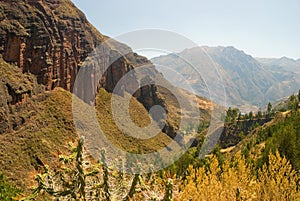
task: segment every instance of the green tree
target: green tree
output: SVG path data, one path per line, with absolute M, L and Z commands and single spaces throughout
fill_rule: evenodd
M 249 119 L 252 120 L 253 120 L 253 112 L 251 110 L 249 113 Z
M 267 107 L 268 115 L 270 115 L 272 110 L 272 104 L 269 102 Z
M 228 123 L 231 122 L 232 116 L 232 111 L 231 107 L 229 107 L 226 113 L 225 123 L 226 122 Z
M 260 120 L 263 116 L 261 111 L 258 111 L 257 116 L 258 120 Z
M 238 108 L 233 108 L 233 109 L 230 107 L 229 107 L 226 114 L 225 122 L 229 123 L 233 123 L 236 119 L 239 113 L 240 112 Z
M 240 111 L 238 117 L 238 121 L 240 121 L 242 119 L 242 115 Z
M 296 112 L 298 105 L 298 101 L 296 96 L 294 95 L 292 95 L 289 100 L 288 104 L 288 108 L 291 110 L 295 110 Z
M 234 108 L 232 111 L 232 115 L 233 121 L 237 118 L 235 117 L 238 117 L 238 115 L 240 112 L 238 108 Z

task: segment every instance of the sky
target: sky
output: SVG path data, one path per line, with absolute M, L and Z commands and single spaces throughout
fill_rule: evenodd
M 300 58 L 300 0 L 226 0 L 151 0 L 146 1 L 142 0 L 72 0 L 86 15 L 90 22 L 102 33 L 111 37 L 115 37 L 128 32 L 144 29 L 161 29 L 175 32 L 188 38 L 201 46 L 205 45 L 210 46 L 233 46 L 255 57 L 274 57 L 279 58 L 284 56 L 296 59 Z

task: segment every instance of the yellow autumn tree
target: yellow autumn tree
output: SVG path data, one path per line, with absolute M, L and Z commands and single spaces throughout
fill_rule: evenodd
M 263 201 L 272 200 L 277 201 L 289 201 L 300 200 L 299 188 L 297 190 L 297 182 L 299 182 L 299 173 L 292 169 L 291 164 L 277 152 L 274 156 L 272 153 L 269 157 L 269 163 L 264 165 L 263 168 L 256 173 L 255 169 L 247 163 L 244 157 L 239 153 L 230 161 L 225 162 L 221 169 L 216 157 L 211 157 L 208 168 L 203 167 L 195 169 L 191 165 L 187 171 L 187 178 L 181 183 L 178 195 L 175 196 L 175 200 L 182 201 L 187 200 L 198 201 L 240 201 L 244 200 Z
M 300 173 L 293 170 L 292 166 L 289 162 L 285 157 L 281 157 L 278 151 L 274 154 L 269 154 L 269 164 L 265 164 L 262 169 L 259 173 L 259 177 L 258 179 L 259 183 L 259 187 L 257 190 L 259 194 L 260 200 L 271 200 L 278 201 L 287 200 L 291 201 L 296 200 L 300 200 L 300 193 L 298 188 L 297 190 L 297 183 L 300 179 L 299 174 Z

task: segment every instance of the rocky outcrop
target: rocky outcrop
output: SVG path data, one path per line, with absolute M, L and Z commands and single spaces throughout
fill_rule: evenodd
M 124 90 L 132 94 L 148 109 L 157 104 L 163 106 L 167 112 L 173 111 L 174 116 L 180 116 L 180 112 L 177 111 L 178 105 L 175 101 L 171 100 L 170 104 L 165 101 L 167 97 L 171 97 L 170 92 L 166 92 L 162 93 L 156 85 L 155 81 L 150 81 L 157 78 L 170 85 L 154 67 L 148 59 L 132 52 L 130 48 L 99 33 L 87 20 L 84 14 L 69 0 L 0 0 L 0 54 L 5 62 L 19 67 L 21 72 L 35 75 L 38 84 L 44 85 L 46 91 L 50 91 L 57 87 L 61 87 L 71 92 L 75 91 L 85 102 L 93 104 L 95 94 L 99 88 L 104 88 L 109 92 L 113 92 L 116 85 L 129 71 L 144 65 L 149 65 L 147 72 L 148 77 L 142 79 L 138 79 L 138 75 L 134 73 L 127 77 L 123 84 Z M 14 97 L 8 103 L 8 107 L 21 103 L 25 104 L 28 97 L 32 95 L 32 92 L 25 89 L 20 89 L 14 88 L 8 83 L 6 87 L 10 97 Z M 164 130 L 169 136 L 174 137 L 178 128 L 179 121 L 172 121 L 173 116 L 167 120 Z M 80 69 L 88 80 L 83 80 L 82 85 L 74 90 L 74 85 Z M 100 48 L 99 45 L 110 40 L 107 44 Z M 172 107 L 166 107 L 168 105 L 176 104 Z M 143 82 L 151 84 L 144 85 Z M 100 83 L 95 81 L 100 79 Z M 109 66 L 107 70 L 104 69 Z
M 233 123 L 226 123 L 220 137 L 219 142 L 221 148 L 226 148 L 228 147 L 237 145 L 244 137 L 249 135 L 250 133 L 254 131 L 255 128 L 263 125 L 272 120 L 272 118 L 262 118 L 260 119 L 244 120 L 235 122 Z
M 1 0 L 0 3 L 0 53 L 5 61 L 16 64 L 25 73 L 29 72 L 35 75 L 39 84 L 44 84 L 47 90 L 51 90 L 57 87 L 61 87 L 72 92 L 76 76 L 83 63 L 89 54 L 102 42 L 108 38 L 99 33 L 87 20 L 82 12 L 77 9 L 69 0 L 58 0 L 28 1 L 30 0 L 6 1 Z M 94 63 L 103 66 L 110 65 L 110 67 L 104 74 L 99 84 L 92 81 L 86 84 L 87 87 L 103 87 L 108 91 L 112 92 L 116 84 L 125 74 L 136 66 L 150 63 L 146 58 L 133 53 L 128 54 L 128 60 L 118 53 L 115 49 L 129 49 L 128 47 L 119 43 L 114 41 L 110 50 L 108 55 L 104 54 L 100 61 Z M 144 87 L 141 93 L 137 92 L 135 96 L 145 96 L 137 98 L 148 106 L 154 103 L 149 97 L 153 97 L 153 89 L 149 90 Z M 137 82 L 133 79 L 128 81 L 126 90 L 130 90 L 130 88 L 136 88 Z M 91 70 L 87 70 L 91 77 L 95 76 Z M 95 94 L 87 94 L 88 97 Z
M 109 38 L 99 33 L 87 20 L 84 14 L 75 7 L 71 1 L 67 0 L 44 0 L 40 1 L 34 0 L 17 0 L 8 1 L 0 0 L 0 52 L 5 62 L 18 66 L 23 73 L 29 73 L 35 75 L 38 83 L 44 85 L 46 90 L 50 91 L 57 87 L 61 87 L 69 91 L 73 91 L 75 79 L 81 68 L 88 80 L 84 80 L 83 88 L 74 89 L 85 102 L 90 103 L 94 100 L 96 91 L 101 87 L 105 88 L 108 92 L 113 92 L 116 85 L 123 76 L 131 70 L 142 65 L 151 65 L 151 62 L 146 58 L 131 52 L 131 49 L 125 45 L 112 40 L 102 48 L 96 48 Z M 148 110 L 155 104 L 161 104 L 163 107 L 163 102 L 159 96 L 155 84 L 138 87 L 144 84 L 139 82 L 134 73 L 124 83 L 125 90 L 133 94 Z M 8 92 L 12 98 L 7 105 L 17 105 L 20 101 L 24 103 L 31 92 L 22 90 L 15 90 L 8 82 L 7 87 Z M 150 73 L 153 77 L 160 75 L 153 66 Z M 110 66 L 105 72 L 104 68 L 107 66 Z M 119 53 L 126 52 L 126 56 Z M 97 84 L 95 80 L 101 80 Z M 96 57 L 93 56 L 96 50 Z M 147 79 L 153 79 L 149 76 Z
M 36 82 L 34 76 L 27 74 L 23 74 L 17 66 L 11 65 L 7 63 L 0 58 L 0 110 L 0 134 L 10 130 L 17 129 L 26 122 L 27 116 L 23 116 L 23 112 L 28 112 L 31 108 L 29 99 L 33 96 L 39 93 L 39 87 Z
M 1 13 L 0 17 L 1 21 L 0 36 L 0 52 L 3 56 L 4 60 L 10 63 L 16 63 L 23 72 L 29 72 L 37 76 L 38 83 L 45 85 L 48 91 L 56 87 L 61 87 L 71 91 L 74 82 L 75 76 L 81 63 L 103 38 L 101 34 L 96 34 L 92 27 L 81 12 L 74 8 L 71 2 L 62 0 L 60 1 L 1 1 Z M 61 15 L 60 11 L 64 11 Z
M 56 87 L 61 87 L 71 91 L 80 64 L 95 47 L 103 40 L 103 36 L 97 33 L 87 21 L 83 14 L 74 7 L 70 1 L 61 1 L 20 1 L 16 1 L 11 3 L 1 2 L 2 17 L 1 24 L 0 47 L 4 60 L 11 63 L 16 63 L 25 72 L 29 72 L 37 76 L 38 82 L 45 85 L 48 91 Z M 60 13 L 60 10 L 66 12 L 69 10 L 73 11 L 67 15 Z

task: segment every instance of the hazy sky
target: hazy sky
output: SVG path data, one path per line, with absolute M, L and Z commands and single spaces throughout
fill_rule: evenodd
M 135 30 L 150 28 L 162 29 L 176 32 L 185 36 L 200 45 L 204 45 L 215 46 L 219 45 L 226 46 L 234 46 L 256 57 L 280 57 L 285 56 L 297 59 L 300 58 L 300 0 L 249 0 L 245 1 L 241 0 L 184 0 L 180 1 L 172 0 L 150 0 L 146 1 L 140 0 L 72 0 L 81 9 L 100 32 L 111 37 Z

